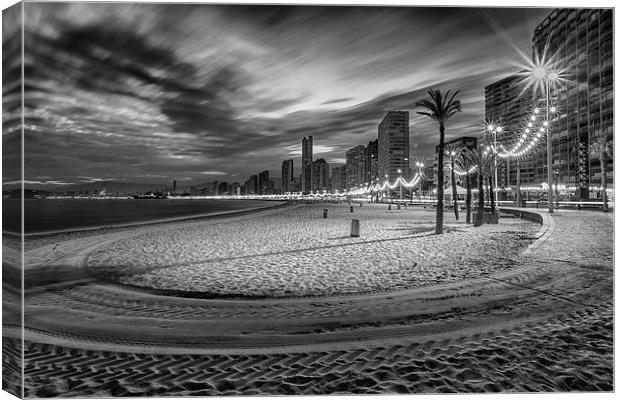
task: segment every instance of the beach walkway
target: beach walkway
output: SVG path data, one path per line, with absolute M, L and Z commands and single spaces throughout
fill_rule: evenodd
M 27 394 L 34 396 L 61 393 L 65 396 L 93 393 L 119 395 L 133 393 L 148 395 L 383 393 L 593 390 L 613 390 L 613 214 L 588 211 L 561 210 L 545 220 L 538 238 L 522 255 L 506 258 L 498 257 L 492 262 L 511 266 L 472 278 L 404 290 L 335 296 L 247 300 L 180 298 L 133 290 L 118 285 L 86 280 L 48 290 L 33 288 L 26 295 Z M 63 256 L 79 264 L 81 259 L 72 254 Z

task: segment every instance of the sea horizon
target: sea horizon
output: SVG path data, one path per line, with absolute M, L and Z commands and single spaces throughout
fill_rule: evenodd
M 120 198 L 62 198 L 24 199 L 25 212 L 24 217 L 24 228 L 25 234 L 38 234 L 64 232 L 76 230 L 137 225 L 148 223 L 164 222 L 225 213 L 240 212 L 258 208 L 269 207 L 268 200 L 231 199 L 212 199 L 170 198 L 165 200 Z M 5 210 L 4 227 L 4 232 L 18 234 L 21 229 L 20 199 L 3 199 L 3 206 Z

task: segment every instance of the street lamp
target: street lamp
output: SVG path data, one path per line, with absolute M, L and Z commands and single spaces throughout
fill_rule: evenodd
M 406 167 L 406 171 L 405 174 L 407 179 L 408 179 L 408 175 L 410 170 L 409 164 L 409 160 L 406 156 L 405 158 L 403 158 L 404 163 Z M 405 188 L 405 198 L 407 195 L 407 191 Z
M 388 196 L 389 184 L 389 180 L 388 182 L 389 175 L 387 174 L 385 174 L 385 182 L 386 186 L 385 190 L 385 194 L 386 200 Z
M 423 163 L 418 161 L 417 160 L 416 165 L 418 168 L 419 183 L 418 186 L 419 186 L 418 190 L 418 194 L 419 200 L 421 200 L 421 196 L 422 178 L 422 171 Z
M 401 173 L 401 169 L 398 169 L 397 172 L 399 175 L 399 184 L 400 196 L 400 200 L 402 200 L 402 184 Z
M 555 112 L 555 107 L 550 107 L 549 101 L 550 101 L 550 83 L 557 81 L 560 77 L 558 73 L 552 69 L 553 67 L 544 63 L 543 62 L 531 69 L 531 78 L 538 83 L 542 82 L 544 87 L 546 104 L 546 121 L 548 125 L 550 121 L 550 115 Z M 553 187 L 552 183 L 553 179 L 552 160 L 553 156 L 552 153 L 551 132 L 548 126 L 546 128 L 547 152 L 547 168 L 548 196 L 548 213 L 554 213 L 553 198 Z

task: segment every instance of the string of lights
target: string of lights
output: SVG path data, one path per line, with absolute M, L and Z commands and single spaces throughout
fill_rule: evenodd
M 535 148 L 538 143 L 549 128 L 549 120 L 543 120 L 540 116 L 541 107 L 534 107 L 532 113 L 528 116 L 528 120 L 519 138 L 509 151 L 502 145 L 498 146 L 503 150 L 501 152 L 494 148 L 487 147 L 487 152 L 493 151 L 501 158 L 513 158 L 525 156 L 528 153 Z M 557 106 L 550 106 L 548 115 L 551 116 L 557 112 Z
M 398 177 L 392 184 L 387 180 L 380 184 L 371 184 L 356 188 L 349 189 L 346 193 L 352 195 L 365 194 L 373 192 L 383 191 L 387 189 L 393 189 L 401 185 L 404 187 L 409 188 L 416 186 L 419 182 L 421 178 L 420 174 L 416 174 L 408 183 L 404 178 Z
M 475 172 L 478 167 L 477 165 L 474 165 L 466 171 L 457 170 L 459 169 L 456 166 L 454 169 L 454 173 L 458 176 L 464 176 Z M 448 168 L 451 169 L 451 167 L 452 166 L 448 165 Z

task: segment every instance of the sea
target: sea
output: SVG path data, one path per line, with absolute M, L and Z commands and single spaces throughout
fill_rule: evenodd
M 255 208 L 269 207 L 273 202 L 257 200 L 167 199 L 148 199 L 144 200 L 128 199 L 25 199 L 24 233 L 39 233 L 82 229 L 87 228 L 115 226 L 149 222 L 166 219 L 179 219 L 207 214 L 238 211 Z M 3 232 L 19 233 L 21 224 L 20 199 L 3 199 Z

